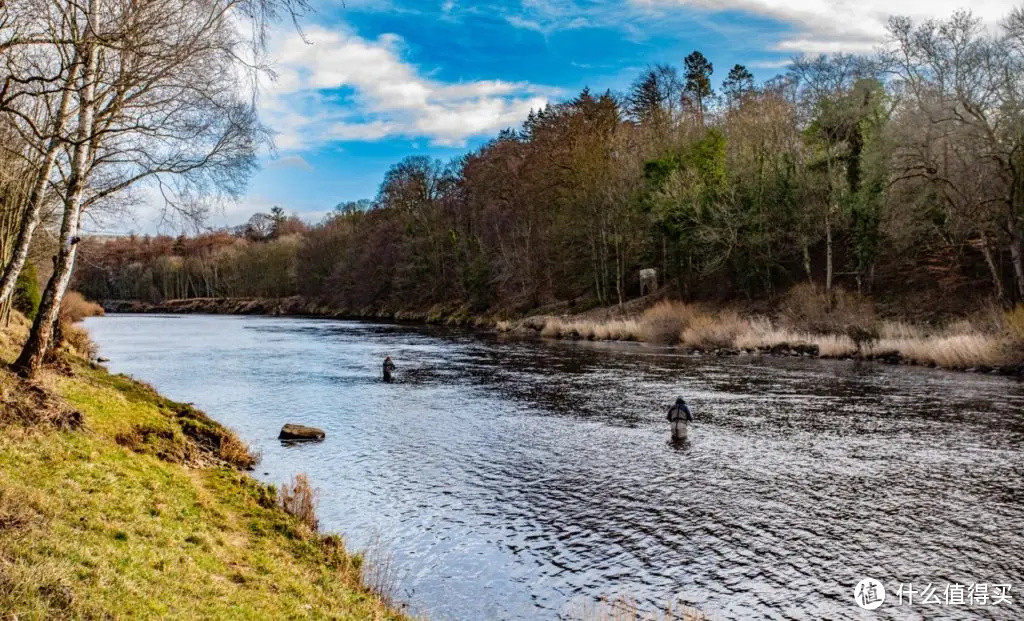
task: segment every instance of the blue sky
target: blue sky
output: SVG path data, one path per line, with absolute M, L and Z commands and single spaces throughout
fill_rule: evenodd
M 585 86 L 622 92 L 646 66 L 657 63 L 680 65 L 683 57 L 698 48 L 714 63 L 716 88 L 734 63 L 746 64 L 760 81 L 776 75 L 794 54 L 842 51 L 868 52 L 881 41 L 889 14 L 944 17 L 965 3 L 954 0 L 616 0 L 349 0 L 345 3 L 312 0 L 316 11 L 302 21 L 303 37 L 290 24 L 279 27 L 271 37 L 270 52 L 278 78 L 264 86 L 260 108 L 265 121 L 277 132 L 275 153 L 265 155 L 245 199 L 211 216 L 210 225 L 235 225 L 275 204 L 314 222 L 339 202 L 372 197 L 387 167 L 410 154 L 425 154 L 447 160 L 480 145 L 504 127 L 517 126 L 531 108 L 572 96 Z M 1008 1 L 976 0 L 971 9 L 991 25 L 1012 6 Z M 157 225 L 144 209 L 128 228 L 151 233 Z

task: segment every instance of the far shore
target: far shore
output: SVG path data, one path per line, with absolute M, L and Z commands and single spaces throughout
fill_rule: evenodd
M 713 310 L 678 301 L 641 299 L 620 307 L 601 308 L 573 314 L 563 308 L 517 317 L 472 313 L 464 308 L 433 307 L 425 310 L 363 309 L 339 309 L 315 300 L 296 296 L 284 298 L 189 298 L 154 303 L 135 300 L 104 301 L 104 311 L 112 313 L 152 313 L 287 316 L 363 320 L 382 320 L 476 328 L 516 336 L 598 341 L 633 341 L 679 347 L 690 352 L 721 356 L 747 354 L 861 360 L 1009 376 L 1024 377 L 1024 336 L 1020 333 L 1024 312 L 1020 308 L 983 326 L 968 320 L 953 321 L 941 326 L 924 326 L 889 320 L 841 324 L 844 317 L 832 328 L 803 329 L 794 322 L 763 316 L 744 316 L 733 310 Z

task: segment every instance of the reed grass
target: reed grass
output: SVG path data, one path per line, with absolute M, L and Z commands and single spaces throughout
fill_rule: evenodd
M 678 345 L 701 351 L 724 350 L 814 352 L 822 358 L 895 358 L 911 363 L 949 368 L 994 367 L 1024 362 L 1024 304 L 1007 313 L 994 313 L 995 320 L 984 318 L 978 321 L 961 319 L 939 328 L 889 320 L 877 321 L 872 311 L 858 321 L 854 311 L 866 307 L 866 300 L 848 294 L 838 296 L 840 312 L 831 318 L 826 313 L 813 311 L 813 295 L 804 291 L 789 298 L 791 304 L 775 318 L 763 316 L 745 317 L 733 310 L 711 311 L 694 304 L 677 301 L 661 301 L 637 317 L 599 321 L 577 318 L 546 317 L 541 333 L 544 337 L 592 340 L 633 340 L 665 345 Z M 821 331 L 827 325 L 833 325 L 832 331 Z M 805 324 L 797 320 L 798 316 L 806 318 Z
M 710 617 L 696 609 L 676 602 L 671 602 L 659 610 L 648 610 L 641 606 L 634 599 L 623 597 L 618 597 L 611 599 L 603 599 L 594 603 L 580 604 L 575 605 L 569 612 L 569 617 L 575 621 L 709 621 Z

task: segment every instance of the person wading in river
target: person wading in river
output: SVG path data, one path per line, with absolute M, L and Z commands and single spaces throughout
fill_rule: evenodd
M 694 420 L 693 416 L 682 397 L 679 397 L 673 406 L 668 410 L 667 420 L 671 423 L 672 433 L 672 441 L 677 442 L 686 440 L 688 433 L 688 424 Z
M 393 375 L 392 375 L 396 368 L 389 355 L 385 359 L 383 363 L 383 380 L 389 383 L 393 381 Z

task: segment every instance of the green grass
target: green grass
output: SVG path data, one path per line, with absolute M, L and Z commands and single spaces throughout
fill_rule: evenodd
M 193 409 L 166 400 L 147 387 L 122 376 L 114 376 L 79 359 L 72 361 L 73 377 L 47 371 L 38 383 L 84 416 L 85 429 L 64 432 L 43 424 L 4 423 L 0 406 L 0 619 L 103 618 L 261 619 L 300 618 L 387 619 L 402 617 L 365 588 L 360 578 L 360 557 L 348 555 L 337 537 L 319 535 L 277 507 L 273 489 L 222 463 L 215 448 L 201 446 L 185 431 L 188 426 L 228 433 Z M 0 392 L 8 403 L 19 397 L 18 381 L 4 369 L 0 373 Z M 0 339 L 0 355 L 9 363 L 17 338 Z M 204 465 L 195 456 L 207 448 L 210 457 Z

